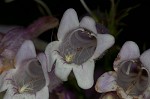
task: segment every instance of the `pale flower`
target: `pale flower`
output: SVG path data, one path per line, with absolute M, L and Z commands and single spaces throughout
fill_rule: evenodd
M 25 28 L 26 27 L 18 26 L 10 26 L 0 25 L 0 57 L 0 92 L 1 90 L 2 82 L 4 77 L 7 73 L 8 70 L 14 68 L 15 62 L 15 60 L 14 59 L 18 51 L 18 50 L 22 44 L 25 40 L 37 38 L 38 36 L 48 30 L 57 26 L 58 22 L 58 21 L 55 17 L 49 16 L 45 16 L 43 17 L 42 17 L 37 20 L 36 20 L 31 24 Z
M 103 74 L 98 78 L 97 82 L 95 87 L 96 91 L 102 93 L 112 91 L 116 91 L 118 95 L 122 99 L 150 99 L 147 97 L 150 97 L 150 83 L 149 85 L 150 79 L 149 80 L 150 70 L 150 49 L 146 51 L 142 54 L 140 56 L 140 52 L 138 46 L 135 42 L 129 41 L 127 41 L 122 47 L 117 57 L 114 62 L 114 70 L 116 71 L 110 71 Z
M 2 82 L 4 82 L 2 86 L 3 90 L 5 90 L 7 89 L 6 93 L 3 99 L 48 99 L 49 97 L 49 88 L 48 90 L 49 80 L 47 68 L 47 61 L 46 57 L 44 53 L 40 53 L 40 54 L 36 56 L 35 48 L 33 44 L 30 40 L 26 40 L 22 45 L 19 50 L 16 56 L 15 61 L 16 59 L 15 69 L 10 69 L 7 73 L 3 80 L 5 80 Z
M 95 64 L 93 60 L 99 57 L 109 48 L 114 44 L 114 37 L 109 34 L 105 34 L 97 33 L 95 21 L 90 17 L 87 16 L 83 17 L 79 24 L 79 22 L 76 11 L 74 9 L 70 8 L 64 14 L 60 23 L 60 24 L 57 35 L 58 39 L 58 41 L 54 41 L 49 44 L 46 48 L 45 52 L 48 59 L 48 70 L 50 71 L 53 65 L 55 64 L 55 73 L 61 80 L 66 81 L 67 81 L 69 75 L 72 70 L 77 80 L 78 85 L 82 88 L 85 89 L 91 88 L 94 82 L 93 77 Z

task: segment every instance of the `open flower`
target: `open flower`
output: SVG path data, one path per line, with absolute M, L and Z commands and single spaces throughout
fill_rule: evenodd
M 7 89 L 7 91 L 4 97 L 4 99 L 43 99 L 48 99 L 49 97 L 49 91 L 48 87 L 49 83 L 49 79 L 47 69 L 47 61 L 46 57 L 44 53 L 40 53 L 37 57 L 36 55 L 35 48 L 33 44 L 30 40 L 26 40 L 22 45 L 19 50 L 16 56 L 16 60 L 15 69 L 10 69 L 7 73 L 7 74 L 4 78 L 4 82 L 2 86 L 3 90 Z
M 150 73 L 150 49 L 146 51 L 142 54 L 140 56 L 140 52 L 138 47 L 137 44 L 131 41 L 127 41 L 122 47 L 117 57 L 114 62 L 114 70 L 116 71 L 110 71 L 105 73 L 98 78 L 95 88 L 97 92 L 104 93 L 102 92 L 116 91 L 118 95 L 120 98 L 127 99 L 150 99 L 147 97 L 150 97 L 149 95 L 150 91 L 149 83 L 150 81 L 149 77 Z
M 49 29 L 56 27 L 58 23 L 58 20 L 56 18 L 49 16 L 45 16 L 40 18 L 31 24 L 26 28 L 19 26 L 1 26 L 0 24 L 0 32 L 2 39 L 0 41 L 0 89 L 1 87 L 1 80 L 2 82 L 5 75 L 6 75 L 8 70 L 16 67 L 13 65 L 15 64 L 15 60 L 14 59 L 18 51 L 18 50 L 24 41 L 29 39 L 33 39 L 40 35 L 42 33 L 48 30 Z
M 44 32 L 48 30 L 57 26 L 58 24 L 58 20 L 56 18 L 49 16 L 44 16 L 46 17 L 42 17 L 37 20 L 28 26 L 27 28 L 19 26 L 1 26 L 0 24 L 0 33 L 2 37 L 0 44 L 0 74 L 1 74 L 5 71 L 9 70 L 9 69 L 14 67 L 14 58 L 18 51 L 18 50 L 24 41 L 29 39 L 33 39 L 37 37 Z M 3 36 L 2 34 L 3 32 Z
M 79 22 L 76 11 L 74 9 L 70 8 L 64 14 L 60 23 L 60 24 L 57 35 L 58 39 L 58 41 L 54 41 L 49 44 L 46 48 L 45 52 L 47 56 L 49 65 L 48 70 L 50 71 L 54 63 L 55 65 L 55 74 L 62 80 L 67 82 L 68 76 L 72 70 L 77 80 L 78 85 L 82 88 L 85 89 L 91 88 L 93 84 L 94 80 L 93 79 L 94 68 L 95 64 L 94 63 L 94 59 L 98 58 L 100 56 L 104 53 L 104 51 L 111 47 L 114 43 L 114 37 L 108 34 L 103 34 L 97 33 L 95 21 L 90 17 L 86 16 Z

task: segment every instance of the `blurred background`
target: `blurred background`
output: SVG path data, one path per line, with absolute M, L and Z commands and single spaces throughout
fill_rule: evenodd
M 111 0 L 84 0 L 84 1 L 92 14 L 88 12 L 86 8 L 83 5 L 80 0 L 0 0 L 0 24 L 5 25 L 14 25 L 27 26 L 37 19 L 43 16 L 50 15 L 54 16 L 55 17 L 60 21 L 63 14 L 68 8 L 74 8 L 76 11 L 80 20 L 83 16 L 87 15 L 91 15 L 97 22 L 102 24 L 107 27 L 110 33 L 115 36 L 116 40 L 115 44 L 102 59 L 97 61 L 95 65 L 98 65 L 95 70 L 95 82 L 99 76 L 104 72 L 110 70 L 112 70 L 112 64 L 119 50 L 124 43 L 126 41 L 131 40 L 137 43 L 139 46 L 141 53 L 146 50 L 150 48 L 150 29 L 149 25 L 150 21 L 150 16 L 149 12 L 150 6 L 150 1 L 148 0 L 114 0 L 115 7 L 113 9 Z M 79 96 L 78 97 L 74 99 L 93 99 L 97 99 L 101 95 L 95 91 L 94 87 L 88 90 L 83 90 L 79 88 L 76 84 L 77 83 L 69 83 L 76 79 L 74 79 L 70 78 L 69 81 L 64 83 L 65 87 L 60 90 L 70 90 L 68 91 L 74 94 Z M 51 41 L 52 31 L 54 35 L 54 37 L 57 33 L 57 28 L 58 30 L 57 26 L 56 28 L 47 31 L 39 36 L 38 38 L 48 43 L 55 39 L 55 36 Z M 48 7 L 49 11 L 48 11 L 42 7 L 43 3 Z M 39 1 L 43 1 L 40 4 Z M 97 67 L 100 65 L 102 67 Z
M 141 46 L 143 46 L 144 43 L 146 45 L 146 49 L 150 47 L 148 43 L 149 43 L 149 38 L 148 34 L 150 33 L 149 25 L 150 19 L 149 11 L 150 7 L 150 1 L 148 0 L 115 0 L 115 2 L 118 2 L 119 1 L 117 8 L 117 10 L 118 12 L 125 9 L 129 7 L 132 7 L 138 5 L 138 6 L 132 9 L 126 17 L 121 20 L 125 25 L 120 28 L 123 28 L 123 31 L 120 33 L 118 43 L 121 43 L 121 45 L 127 40 L 131 40 L 135 41 Z M 12 25 L 14 24 L 21 25 L 25 26 L 28 25 L 35 20 L 40 17 L 44 16 L 44 13 L 47 14 L 46 12 L 43 12 L 39 10 L 39 7 L 43 7 L 36 2 L 34 1 L 41 1 L 39 0 L 0 0 L 0 24 L 5 24 Z M 51 12 L 52 15 L 60 20 L 65 10 L 71 7 L 72 8 L 74 8 L 77 12 L 80 18 L 89 13 L 87 13 L 87 12 L 81 3 L 80 0 L 40 0 L 42 1 L 46 4 Z M 110 0 L 85 0 L 85 2 L 89 8 L 93 11 L 95 11 L 98 9 L 102 11 L 102 12 L 109 11 L 110 9 Z M 42 37 L 44 39 L 48 36 L 44 36 L 44 33 Z M 47 38 L 45 39 L 47 40 L 49 39 Z M 116 18 L 118 17 L 117 15 Z

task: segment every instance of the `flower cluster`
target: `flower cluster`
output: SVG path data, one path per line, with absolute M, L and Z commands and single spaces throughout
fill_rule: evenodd
M 64 14 L 60 23 L 58 30 L 57 36 L 58 40 L 49 43 L 46 48 L 44 52 L 37 52 L 34 44 L 31 40 L 45 31 L 54 27 L 57 26 L 58 21 L 56 19 L 50 20 L 52 17 L 45 17 L 35 22 L 25 29 L 21 27 L 17 27 L 10 30 L 2 37 L 0 44 L 1 48 L 0 49 L 0 92 L 6 91 L 3 99 L 49 99 L 51 92 L 64 81 L 67 81 L 70 74 L 73 73 L 79 87 L 83 89 L 90 89 L 94 84 L 94 76 L 95 62 L 97 58 L 101 58 L 108 49 L 112 47 L 115 42 L 115 40 L 113 36 L 109 34 L 107 30 L 99 31 L 105 28 L 101 23 L 99 29 L 97 29 L 97 25 L 95 21 L 91 17 L 87 16 L 84 17 L 79 21 L 76 11 L 70 7 Z M 99 99 L 123 99 L 149 99 L 149 93 L 150 89 L 149 84 L 150 58 L 150 50 L 145 51 L 141 56 L 138 46 L 133 41 L 127 41 L 122 47 L 117 57 L 114 62 L 113 66 L 115 71 L 110 71 L 103 74 L 99 77 L 97 81 L 95 86 L 95 90 L 100 93 L 103 93 Z M 65 91 L 60 93 L 65 95 L 58 99 L 69 99 L 72 97 L 67 94 L 67 91 L 64 87 Z M 53 23 L 53 25 L 50 24 Z

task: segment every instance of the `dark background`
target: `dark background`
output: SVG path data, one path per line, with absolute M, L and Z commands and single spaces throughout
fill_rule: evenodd
M 150 26 L 149 28 L 150 18 L 149 12 L 150 6 L 150 1 L 148 0 L 120 0 L 118 8 L 118 11 L 126 8 L 134 6 L 139 4 L 140 6 L 130 11 L 129 15 L 125 18 L 122 20 L 126 25 L 126 26 L 122 28 L 124 29 L 119 36 L 119 39 L 115 42 L 121 45 L 126 41 L 129 40 L 135 41 L 140 47 L 143 52 L 143 45 L 146 45 L 145 49 L 146 49 L 150 48 L 149 40 Z M 4 24 L 11 25 L 15 24 L 20 25 L 26 26 L 28 25 L 35 20 L 40 17 L 43 16 L 39 10 L 36 3 L 32 0 L 15 0 L 14 2 L 8 3 L 4 3 L 4 0 L 0 0 L 0 24 Z M 54 16 L 60 20 L 65 10 L 71 7 L 72 8 L 74 8 L 77 12 L 79 17 L 81 17 L 87 13 L 81 4 L 79 0 L 43 0 L 48 6 Z M 110 6 L 110 1 L 108 0 L 85 0 L 85 1 L 90 9 L 93 10 L 97 9 L 99 7 L 102 11 L 109 10 Z M 45 41 L 50 41 L 46 33 L 40 36 L 40 38 L 47 40 Z

